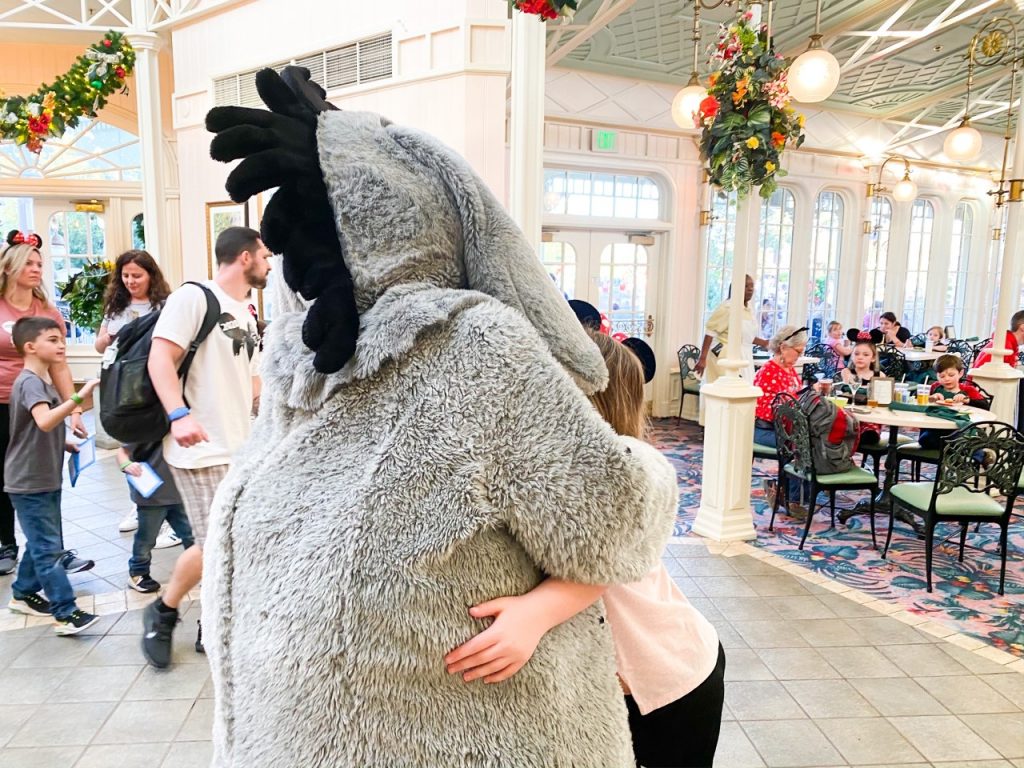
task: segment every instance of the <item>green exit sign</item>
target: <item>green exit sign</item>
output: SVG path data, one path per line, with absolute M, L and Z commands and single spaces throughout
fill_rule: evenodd
M 593 133 L 592 150 L 600 152 L 615 152 L 617 144 L 617 132 L 613 130 L 594 129 Z

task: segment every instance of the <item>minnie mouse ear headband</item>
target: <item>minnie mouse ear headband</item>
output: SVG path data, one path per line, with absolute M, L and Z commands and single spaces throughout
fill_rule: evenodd
M 41 236 L 36 233 L 22 232 L 14 228 L 8 234 L 6 240 L 8 246 L 27 244 L 37 249 L 41 248 L 43 244 Z
M 853 342 L 869 342 L 877 345 L 881 343 L 884 337 L 882 333 L 877 329 L 863 330 L 852 328 L 847 331 L 847 338 Z
M 656 360 L 652 348 L 640 338 L 632 337 L 627 338 L 623 333 L 609 334 L 610 324 L 597 308 L 585 301 L 572 299 L 568 303 L 584 327 L 610 336 L 631 350 L 640 362 L 643 370 L 645 383 L 649 383 L 653 379 L 656 372 Z

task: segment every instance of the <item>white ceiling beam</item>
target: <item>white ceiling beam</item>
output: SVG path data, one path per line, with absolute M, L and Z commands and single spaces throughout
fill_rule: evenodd
M 881 14 L 885 13 L 904 2 L 906 0 L 883 0 L 879 2 L 870 3 L 866 9 L 849 17 L 842 21 L 830 26 L 823 26 L 820 31 L 825 47 L 837 38 L 846 35 L 850 30 L 854 30 L 875 19 Z M 806 49 L 806 43 L 802 43 L 798 46 L 782 52 L 783 56 L 790 58 L 800 54 Z
M 966 86 L 964 82 L 959 82 L 929 94 L 901 104 L 899 108 L 882 115 L 882 119 L 890 119 L 933 107 L 949 99 L 966 95 Z M 980 89 L 1004 78 L 1006 71 L 990 71 L 979 77 L 976 77 L 974 87 Z
M 587 25 L 581 30 L 577 32 L 566 42 L 549 49 L 546 61 L 548 67 L 552 67 L 626 11 L 636 4 L 637 0 L 604 0 L 601 6 Z
M 906 124 L 890 139 L 890 143 L 898 140 L 910 130 L 920 127 L 930 132 L 935 126 L 923 126 L 919 123 L 932 111 L 937 104 L 929 106 L 915 116 L 911 122 Z M 981 101 L 987 98 L 993 92 L 1002 87 L 1008 73 L 1004 72 L 994 82 L 990 84 L 975 103 L 986 103 Z M 965 110 L 960 109 L 937 130 L 944 131 L 953 128 L 963 117 Z M 997 103 L 1005 110 L 1006 106 L 1004 102 Z
M 842 66 L 842 71 L 845 73 L 893 54 L 903 49 L 923 41 L 935 34 L 948 28 L 957 26 L 968 19 L 983 13 L 992 7 L 1002 2 L 1002 0 L 982 0 L 975 5 L 953 17 L 950 15 L 966 0 L 952 0 L 951 4 L 914 37 L 891 45 L 868 56 L 862 58 L 863 54 L 872 44 L 874 40 L 870 40 L 860 47 L 856 53 Z
M 921 140 L 938 134 L 950 129 L 959 120 L 959 116 L 949 121 L 943 126 L 927 128 L 912 137 L 893 143 L 887 144 L 887 151 L 897 149 L 914 143 Z M 980 121 L 1006 112 L 1008 108 L 1015 109 L 1020 106 L 1020 99 L 1016 99 L 1012 104 L 1003 104 L 975 115 L 971 117 L 975 121 Z
M 866 51 L 868 51 L 877 39 L 877 35 L 887 31 L 901 18 L 907 13 L 914 4 L 916 0 L 906 0 L 894 13 L 888 17 L 876 31 L 876 35 L 872 36 L 859 47 L 841 67 L 843 71 L 857 62 Z

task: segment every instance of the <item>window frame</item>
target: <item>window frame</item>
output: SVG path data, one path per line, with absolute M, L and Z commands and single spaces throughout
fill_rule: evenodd
M 901 322 L 916 333 L 925 327 L 928 307 L 927 302 L 927 285 L 935 232 L 934 228 L 936 212 L 936 204 L 927 198 L 919 197 L 914 200 L 911 206 L 908 232 L 907 259 L 905 266 L 905 277 L 901 315 Z M 929 212 L 929 215 L 918 215 L 918 209 Z M 920 221 L 920 231 L 914 228 Z M 917 242 L 915 249 L 915 237 Z
M 712 313 L 728 297 L 732 279 L 732 272 L 734 261 L 736 233 L 738 221 L 738 198 L 735 192 L 726 193 L 721 190 L 712 188 L 710 208 L 711 212 L 711 222 L 707 228 L 705 236 L 705 284 L 703 302 L 702 327 L 706 326 L 707 321 Z M 719 240 L 721 245 L 719 254 L 713 254 L 711 246 L 719 244 Z
M 815 197 L 811 226 L 811 245 L 808 274 L 807 290 L 805 295 L 807 314 L 807 325 L 810 330 L 809 336 L 813 340 L 820 340 L 824 338 L 828 323 L 835 318 L 839 292 L 839 282 L 843 251 L 843 243 L 846 231 L 848 205 L 843 191 L 833 188 L 823 188 Z M 833 200 L 839 202 L 838 219 L 838 226 L 835 226 L 836 212 L 834 205 L 830 213 L 830 223 L 826 226 L 821 225 L 821 202 L 824 195 L 831 195 Z M 819 270 L 817 255 L 819 248 L 819 237 L 822 232 L 828 232 L 828 248 L 823 270 Z M 824 279 L 824 294 L 820 308 L 814 308 L 814 299 L 819 273 Z M 820 326 L 815 330 L 815 318 L 819 318 Z
M 760 338 L 771 338 L 777 329 L 786 323 L 789 315 L 790 283 L 792 279 L 796 213 L 796 190 L 782 184 L 768 200 L 762 200 L 760 205 L 757 270 L 753 303 Z M 765 260 L 767 253 L 767 236 L 769 227 L 776 228 L 779 246 L 775 265 L 766 265 Z M 768 222 L 768 216 L 777 195 L 781 197 L 780 204 L 774 207 L 778 212 L 778 222 Z M 773 301 L 766 327 L 763 316 L 763 301 L 769 298 Z M 774 289 L 769 296 L 765 288 L 766 278 L 770 276 L 774 277 Z M 780 307 L 779 294 L 784 297 Z
M 950 259 L 947 278 L 947 286 L 944 297 L 944 325 L 952 325 L 959 330 L 964 327 L 964 315 L 966 300 L 967 281 L 969 272 L 971 251 L 974 237 L 975 207 L 972 201 L 962 198 L 957 204 L 954 213 L 952 238 L 950 246 Z

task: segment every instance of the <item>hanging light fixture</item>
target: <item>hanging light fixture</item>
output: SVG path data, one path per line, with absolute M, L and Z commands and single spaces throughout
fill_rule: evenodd
M 700 126 L 695 118 L 701 101 L 707 96 L 707 89 L 699 83 L 698 64 L 699 46 L 701 37 L 700 28 L 700 16 L 701 0 L 695 0 L 694 6 L 693 41 L 694 46 L 693 61 L 693 67 L 689 81 L 686 86 L 679 91 L 673 100 L 671 112 L 674 121 L 681 129 L 695 129 Z
M 974 37 L 969 48 L 966 93 L 966 100 L 964 116 L 957 128 L 952 131 L 946 136 L 943 147 L 944 152 L 949 159 L 958 162 L 969 162 L 974 160 L 980 155 L 982 147 L 982 137 L 979 131 L 970 124 L 970 99 L 974 76 L 977 36 Z
M 788 85 L 791 96 L 799 102 L 808 103 L 820 102 L 829 97 L 835 90 L 839 82 L 841 71 L 837 59 L 822 46 L 820 28 L 821 0 L 818 0 L 816 8 L 815 31 L 810 37 L 808 49 L 794 60 L 789 69 Z
M 868 183 L 867 193 L 868 197 L 878 197 L 884 192 L 889 191 L 882 183 L 884 169 L 888 163 L 894 160 L 902 161 L 904 168 L 903 178 L 893 186 L 891 193 L 895 201 L 906 202 L 916 199 L 918 192 L 917 184 L 910 178 L 910 167 L 908 159 L 894 155 L 887 158 L 879 168 L 877 180 L 874 184 Z

